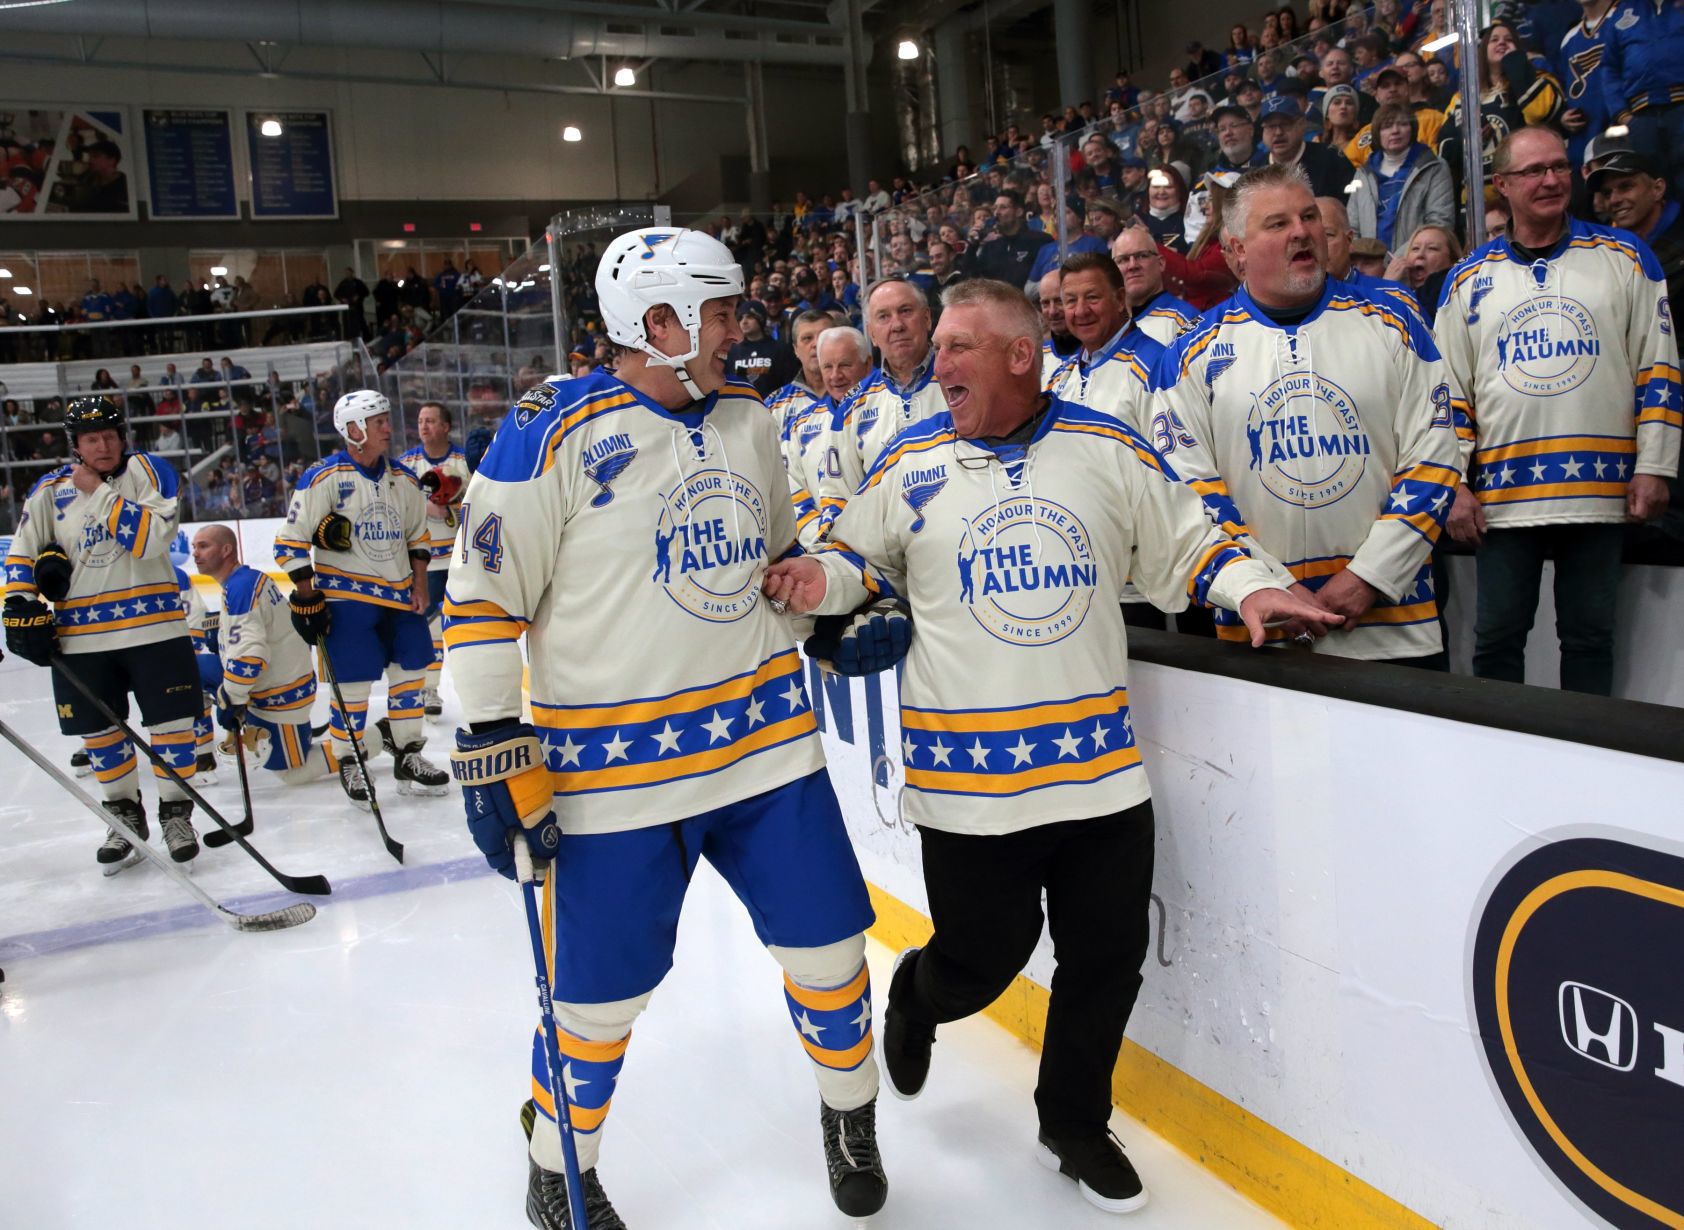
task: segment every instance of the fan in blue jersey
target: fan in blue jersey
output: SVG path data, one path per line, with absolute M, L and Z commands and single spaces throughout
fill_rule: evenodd
M 865 1217 L 881 1207 L 888 1191 L 875 1140 L 877 1077 L 863 933 L 874 917 L 824 761 L 791 627 L 759 591 L 766 566 L 796 545 L 796 523 L 776 427 L 754 387 L 727 378 L 726 358 L 740 334 L 741 269 L 721 242 L 697 231 L 655 227 L 619 235 L 603 253 L 595 281 L 605 325 L 618 350 L 616 371 L 541 383 L 515 404 L 469 485 L 444 608 L 446 648 L 466 721 L 453 759 L 474 840 L 494 867 L 512 874 L 511 838 L 550 864 L 544 890 L 556 1036 L 591 1227 L 620 1226 L 596 1173 L 602 1133 L 633 1025 L 669 969 L 690 873 L 706 857 L 749 909 L 759 938 L 783 969 L 782 991 L 794 1031 L 816 1074 L 831 1198 L 844 1213 Z M 542 1032 L 533 1052 L 528 1214 L 541 1227 L 570 1226 L 561 1179 L 565 1164 Z M 528 676 L 532 722 L 522 721 L 522 670 Z M 674 1131 L 718 1131 L 674 1117 Z M 697 1056 L 697 1070 L 720 1067 L 721 1056 Z

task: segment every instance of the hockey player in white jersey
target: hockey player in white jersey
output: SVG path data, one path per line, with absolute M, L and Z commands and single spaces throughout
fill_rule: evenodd
M 1322 639 L 1294 626 L 1271 629 L 1270 640 L 1302 638 L 1323 653 L 1447 669 L 1428 557 L 1460 477 L 1448 371 L 1421 319 L 1391 301 L 1328 277 L 1322 216 L 1300 170 L 1282 165 L 1250 171 L 1239 181 L 1223 218 L 1227 239 L 1246 269 L 1245 282 L 1231 298 L 1212 308 L 1166 355 L 1158 378 L 1162 391 L 1149 438 L 1238 538 L 1256 543 L 1326 607 L 1346 617 L 1346 626 Z M 1246 633 L 1218 610 L 1218 636 L 1240 640 Z
M 796 533 L 775 427 L 753 387 L 725 379 L 743 273 L 723 244 L 697 231 L 657 227 L 625 233 L 607 245 L 595 279 L 604 320 L 619 353 L 617 370 L 535 386 L 510 411 L 470 484 L 444 611 L 447 651 L 466 719 L 453 760 L 475 842 L 497 870 L 512 874 L 511 836 L 551 863 L 544 889 L 558 1047 L 573 1089 L 571 1118 L 592 1230 L 621 1226 L 595 1172 L 601 1136 L 633 1024 L 669 968 L 688 877 L 705 856 L 746 904 L 760 939 L 784 969 L 783 992 L 794 1032 L 814 1065 L 832 1199 L 844 1212 L 863 1217 L 882 1207 L 887 1188 L 875 1141 L 876 1068 L 863 933 L 874 916 L 828 777 L 790 626 L 759 592 L 765 566 L 795 545 Z M 542 1034 L 535 1036 L 532 1099 L 541 1117 L 531 1135 L 527 1215 L 542 1228 L 570 1226 Z M 530 657 L 531 726 L 521 722 L 522 637 Z
M 1068 329 L 1061 297 L 1061 272 L 1055 267 L 1042 276 L 1037 287 L 1039 295 L 1038 304 L 1046 336 L 1042 343 L 1042 386 L 1050 386 L 1065 363 L 1079 351 L 1080 344 Z
M 335 426 L 348 445 L 302 473 L 275 543 L 275 559 L 293 581 L 292 616 L 301 636 L 327 653 L 350 713 L 334 706 L 330 723 L 333 755 L 347 797 L 358 807 L 369 809 L 369 788 L 350 745 L 351 731 L 365 732 L 372 683 L 385 674 L 388 694 L 386 728 L 400 794 L 441 795 L 447 791 L 448 776 L 424 758 L 423 687 L 433 652 L 425 620 L 427 567 L 432 559 L 424 496 L 419 482 L 405 466 L 386 460 L 391 436 L 390 407 L 385 397 L 369 390 L 342 395 L 334 407 Z
M 6 561 L 5 633 L 9 650 L 44 667 L 55 653 L 125 721 L 133 693 L 154 751 L 183 779 L 192 779 L 196 768 L 194 722 L 202 707 L 202 692 L 169 548 L 178 524 L 178 477 L 163 457 L 127 451 L 126 424 L 115 401 L 87 396 L 70 402 L 64 420 L 72 461 L 43 477 L 27 495 Z M 144 840 L 150 835 L 140 793 L 136 749 L 55 667 L 51 676 L 61 732 L 81 737 L 105 799 L 103 807 Z M 176 780 L 154 766 L 164 840 L 175 862 L 191 862 L 200 848 L 190 820 L 192 804 Z M 108 875 L 139 860 L 129 841 L 112 831 L 96 854 Z
M 1077 352 L 1059 368 L 1050 386 L 1063 398 L 1113 416 L 1141 435 L 1149 429 L 1153 378 L 1164 348 L 1144 331 L 1136 330 L 1128 309 L 1123 275 L 1108 254 L 1094 252 L 1071 255 L 1061 267 L 1061 297 L 1065 320 L 1078 344 Z
M 1110 255 L 1123 276 L 1128 310 L 1134 326 L 1166 348 L 1196 324 L 1200 314 L 1197 308 L 1164 290 L 1164 260 L 1154 237 L 1143 225 L 1137 222 L 1124 227 L 1111 242 Z
M 293 786 L 331 773 L 324 748 L 312 748 L 311 712 L 317 690 L 311 651 L 292 624 L 288 599 L 267 575 L 239 562 L 235 534 L 224 525 L 200 527 L 191 544 L 197 570 L 217 583 L 222 595 L 219 641 L 218 705 L 223 725 L 232 738 L 243 738 L 256 766 L 276 772 L 283 782 Z
M 872 356 L 869 342 L 859 330 L 847 325 L 828 329 L 818 342 L 818 353 L 825 396 L 793 427 L 788 454 L 796 494 L 798 535 L 804 549 L 812 549 L 842 505 L 835 498 L 840 486 L 839 436 L 830 429 L 838 409 L 872 370 Z M 807 520 L 801 496 L 809 500 L 819 516 L 815 522 Z M 828 497 L 818 494 L 826 489 L 831 493 Z
M 916 285 L 898 278 L 879 282 L 866 293 L 865 321 L 868 334 L 881 355 L 880 364 L 838 410 L 831 423 L 841 471 L 837 477 L 825 479 L 817 496 L 821 507 L 844 505 L 890 440 L 908 428 L 943 409 L 939 388 L 930 373 L 934 354 L 930 346 L 931 313 L 928 301 Z
M 399 460 L 418 478 L 427 496 L 427 524 L 431 557 L 426 575 L 428 604 L 425 613 L 433 643 L 433 660 L 428 669 L 423 699 L 425 716 L 436 717 L 442 713 L 440 689 L 444 659 L 441 612 L 445 581 L 456 539 L 461 504 L 470 474 L 464 451 L 451 440 L 452 420 L 450 411 L 442 403 L 429 401 L 420 405 L 416 424 L 421 443 L 404 453 Z
M 194 723 L 196 766 L 194 785 L 198 789 L 217 784 L 217 764 L 215 755 L 214 698 L 220 686 L 222 669 L 217 650 L 219 614 L 211 610 L 183 566 L 190 552 L 184 531 L 178 533 L 169 553 L 177 579 L 183 612 L 202 687 L 202 708 Z
M 766 403 L 779 433 L 783 448 L 785 465 L 794 473 L 796 447 L 791 440 L 797 425 L 811 413 L 824 398 L 824 386 L 817 353 L 817 344 L 822 333 L 840 323 L 830 313 L 811 308 L 797 315 L 790 327 L 793 351 L 802 368 L 796 378 L 775 391 Z
M 1447 277 L 1434 327 L 1465 400 L 1458 403 L 1465 484 L 1458 489 L 1449 527 L 1454 537 L 1479 545 L 1474 673 L 1484 677 L 1523 682 L 1526 642 L 1534 621 L 1543 560 L 1554 558 L 1562 688 L 1606 695 L 1612 693 L 1616 595 L 1625 522 L 1657 518 L 1667 508 L 1669 479 L 1678 472 L 1684 394 L 1672 311 L 1661 269 L 1646 244 L 1630 233 L 1568 216 L 1573 173 L 1562 139 L 1551 129 L 1525 128 L 1506 137 L 1493 157 L 1494 183 L 1512 210 L 1512 228 L 1453 268 Z
M 906 818 L 919 828 L 934 935 L 926 947 L 901 954 L 888 994 L 882 1059 L 893 1090 L 910 1099 L 924 1086 L 937 1026 L 981 1010 L 1011 984 L 1041 936 L 1043 889 L 1058 957 L 1035 1101 L 1045 1162 L 1076 1179 L 1086 1199 L 1107 1211 L 1127 1212 L 1146 1203 L 1145 1189 L 1108 1129 L 1113 1071 L 1146 953 L 1154 820 L 1130 712 L 1126 636 L 1118 605 L 1125 577 L 1168 610 L 1204 600 L 1241 610 L 1259 642 L 1265 620 L 1333 617 L 1291 593 L 1208 518 L 1198 498 L 1117 415 L 1079 406 L 1040 389 L 1040 321 L 1023 293 L 1000 282 L 977 278 L 947 290 L 937 336 L 936 374 L 951 409 L 899 435 L 834 524 L 828 549 L 773 566 L 765 590 L 795 611 L 848 612 L 870 597 L 899 594 L 909 603 L 916 628 L 900 679 Z

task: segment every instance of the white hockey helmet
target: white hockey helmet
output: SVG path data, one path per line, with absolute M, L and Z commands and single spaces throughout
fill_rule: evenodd
M 701 306 L 708 300 L 743 294 L 743 271 L 724 243 L 702 232 L 681 228 L 653 227 L 630 231 L 613 239 L 598 264 L 596 287 L 600 311 L 610 338 L 618 344 L 644 351 L 655 365 L 671 367 L 690 395 L 700 397 L 683 364 L 698 355 Z M 656 305 L 669 305 L 690 337 L 690 349 L 676 357 L 662 354 L 651 344 L 644 326 L 645 313 Z
M 366 438 L 366 429 L 363 425 L 370 418 L 391 412 L 390 403 L 384 395 L 372 390 L 357 390 L 341 396 L 334 405 L 333 415 L 335 430 L 353 445 L 361 445 Z M 354 437 L 350 430 L 354 425 L 358 430 Z

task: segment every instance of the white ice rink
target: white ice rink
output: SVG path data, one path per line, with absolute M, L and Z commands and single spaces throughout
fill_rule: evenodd
M 469 842 L 457 799 L 399 799 L 385 758 L 374 771 L 392 833 L 408 847 L 399 868 L 377 843 L 371 818 L 348 805 L 332 781 L 287 791 L 260 772 L 253 781 L 258 847 L 284 871 L 326 874 L 336 887 L 313 922 L 280 934 L 236 934 L 147 863 L 102 879 L 92 858 L 103 831 L 8 745 L 0 745 L 0 1172 L 0 1226 L 13 1230 L 319 1226 L 414 1230 L 522 1226 L 526 1166 L 516 1111 L 525 1096 L 535 997 L 519 889 L 488 872 Z M 810 1065 L 789 1026 L 778 972 L 723 883 L 703 865 L 686 908 L 674 970 L 636 1030 L 607 1127 L 600 1176 L 633 1230 L 802 1230 L 849 1225 L 828 1200 Z M 1280 1224 L 1120 1113 L 1113 1122 L 1153 1195 L 1150 1207 L 1124 1220 L 1095 1211 L 1033 1158 L 1035 1054 L 981 1017 L 942 1030 L 928 1090 L 916 1104 L 881 1097 L 878 1126 L 891 1187 L 887 1209 L 867 1224 L 887 1230 L 1068 1230 L 1112 1226 L 1241 1230 Z M 62 765 L 74 746 L 56 732 L 44 671 L 9 657 L 0 667 L 0 715 Z M 270 909 L 290 899 L 236 848 L 202 853 L 195 882 L 237 909 Z M 232 766 L 206 794 L 233 821 L 242 807 Z M 454 706 L 447 695 L 445 720 L 432 728 L 431 754 L 442 761 Z M 881 991 L 893 954 L 872 944 L 873 980 Z

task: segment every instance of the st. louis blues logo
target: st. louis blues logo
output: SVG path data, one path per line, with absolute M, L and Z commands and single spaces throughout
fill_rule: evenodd
M 620 476 L 639 452 L 625 433 L 616 433 L 606 438 L 589 444 L 582 454 L 581 462 L 584 476 L 601 489 L 590 501 L 590 507 L 601 508 L 610 503 L 615 497 L 610 485 Z
M 355 491 L 355 481 L 347 480 L 337 483 L 336 504 L 342 507 L 353 495 Z
M 1213 359 L 1207 366 L 1205 376 L 1207 387 L 1213 386 L 1215 381 L 1232 366 L 1235 361 L 1232 357 Z
M 944 465 L 931 468 L 915 469 L 904 475 L 901 497 L 916 516 L 909 527 L 910 533 L 917 533 L 923 529 L 926 523 L 923 511 L 947 483 L 948 478 Z
M 669 233 L 646 233 L 639 236 L 640 242 L 645 246 L 645 251 L 640 254 L 640 259 L 647 261 L 653 258 L 656 247 L 673 239 L 675 234 Z
M 1494 288 L 1494 278 L 1488 275 L 1476 276 L 1470 296 L 1466 321 L 1469 325 L 1478 323 L 1479 317 L 1478 309 L 1481 302 Z
M 53 496 L 57 519 L 62 520 L 69 505 L 75 501 L 79 493 L 73 486 L 62 486 L 55 491 Z

